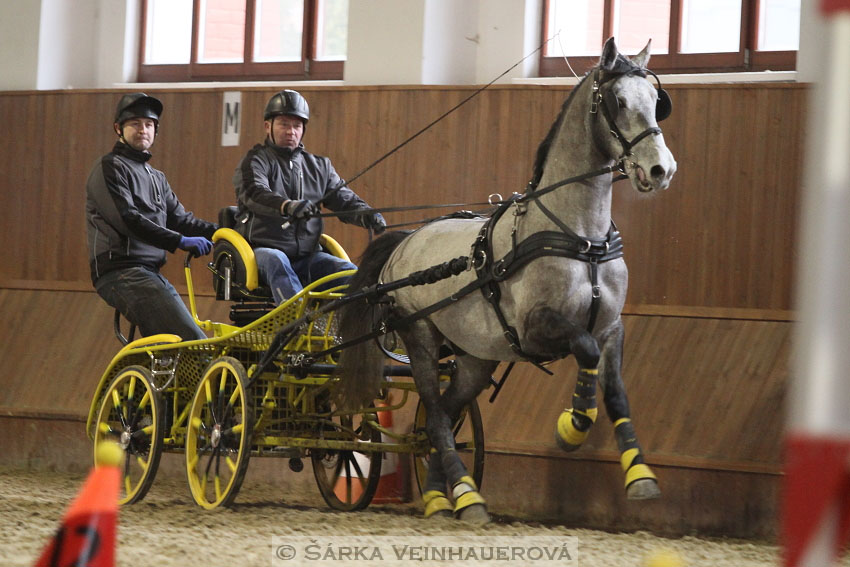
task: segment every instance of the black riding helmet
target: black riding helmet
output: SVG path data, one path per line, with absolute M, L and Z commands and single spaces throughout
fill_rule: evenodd
M 278 115 L 292 115 L 301 119 L 306 124 L 309 120 L 309 107 L 305 98 L 296 91 L 287 89 L 279 92 L 271 97 L 266 106 L 264 113 L 264 120 L 269 120 Z
M 114 122 L 118 124 L 120 129 L 124 122 L 132 118 L 136 118 L 140 117 L 154 120 L 156 130 L 158 130 L 159 119 L 163 110 L 163 106 L 160 100 L 141 92 L 125 94 L 119 101 L 116 110 Z

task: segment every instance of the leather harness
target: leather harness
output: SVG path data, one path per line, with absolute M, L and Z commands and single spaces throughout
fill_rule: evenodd
M 587 331 L 592 332 L 599 311 L 601 296 L 598 280 L 598 264 L 623 257 L 623 243 L 619 232 L 612 221 L 605 239 L 590 239 L 579 236 L 556 217 L 537 199 L 532 200 L 548 217 L 555 221 L 561 231 L 542 231 L 534 233 L 520 242 L 516 240 L 516 221 L 525 213 L 523 201 L 534 193 L 523 196 L 516 195 L 512 205 L 501 206 L 482 227 L 472 247 L 469 263 L 476 271 L 482 294 L 491 305 L 503 329 L 503 333 L 515 353 L 533 362 L 544 362 L 551 359 L 526 352 L 522 349 L 516 329 L 509 324 L 500 306 L 501 294 L 499 284 L 533 260 L 541 257 L 552 256 L 578 260 L 588 264 L 591 287 L 591 300 Z M 511 235 L 512 249 L 499 260 L 493 261 L 492 249 L 493 226 L 504 214 L 509 206 L 514 207 L 515 222 Z

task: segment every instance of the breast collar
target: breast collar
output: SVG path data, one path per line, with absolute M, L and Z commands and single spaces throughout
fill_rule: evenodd
M 522 351 L 517 330 L 508 323 L 500 306 L 501 292 L 499 284 L 533 260 L 550 256 L 568 258 L 584 262 L 588 264 L 591 287 L 591 301 L 587 332 L 593 332 L 601 301 L 601 291 L 598 281 L 598 264 L 621 258 L 624 254 L 622 237 L 612 219 L 605 239 L 595 239 L 579 236 L 558 219 L 557 224 L 562 231 L 539 231 L 518 242 L 516 237 L 518 221 L 526 211 L 527 203 L 519 203 L 520 196 L 515 194 L 510 203 L 499 207 L 481 228 L 470 252 L 470 266 L 475 269 L 478 280 L 483 282 L 480 288 L 484 296 L 492 306 L 510 346 L 516 353 L 532 362 L 545 362 L 551 359 Z M 514 224 L 511 234 L 512 248 L 498 261 L 493 259 L 493 227 L 509 208 L 514 208 Z M 567 356 L 568 352 L 556 358 Z

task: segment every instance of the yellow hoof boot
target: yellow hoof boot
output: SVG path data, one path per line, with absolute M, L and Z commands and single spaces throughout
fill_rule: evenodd
M 468 475 L 463 477 L 454 485 L 452 493 L 455 501 L 454 511 L 455 515 L 460 515 L 463 510 L 475 505 L 485 505 L 485 501 L 478 491 L 476 484 L 472 478 Z
M 429 518 L 435 515 L 442 516 L 450 516 L 453 512 L 453 507 L 451 503 L 443 492 L 435 490 L 427 491 L 423 494 L 423 498 L 425 505 L 425 510 L 424 514 L 425 518 Z
M 579 430 L 575 425 L 573 419 L 573 409 L 566 409 L 559 417 L 557 422 L 555 438 L 556 442 L 561 449 L 568 452 L 577 450 L 585 441 L 589 433 L 589 428 L 584 431 Z M 592 417 L 588 416 L 592 424 L 596 417 L 594 408 Z
M 625 479 L 624 483 L 626 491 L 627 498 L 631 500 L 641 500 L 652 499 L 660 497 L 660 490 L 658 486 L 657 478 L 648 465 L 642 462 L 642 458 L 639 449 L 633 448 L 624 451 L 621 457 L 621 466 L 625 474 Z

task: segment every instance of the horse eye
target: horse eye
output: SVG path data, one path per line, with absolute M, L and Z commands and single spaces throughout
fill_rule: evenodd
M 617 100 L 618 108 L 622 109 L 627 107 L 626 106 L 625 101 L 619 97 L 617 97 Z

